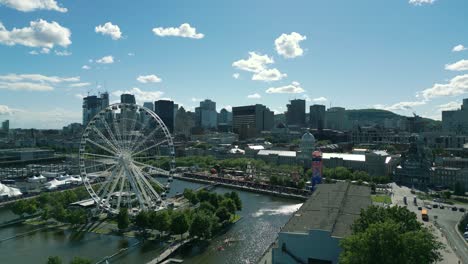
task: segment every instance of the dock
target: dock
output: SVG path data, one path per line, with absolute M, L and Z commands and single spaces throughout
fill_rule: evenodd
M 170 246 L 156 258 L 146 264 L 157 264 L 161 263 L 169 257 L 182 246 L 190 242 L 193 239 L 187 239 L 185 240 L 176 242 Z M 176 260 L 176 261 L 176 263 L 182 263 L 177 261 L 181 261 L 180 260 Z M 170 262 L 163 262 L 166 263 L 172 263 Z M 170 260 L 175 260 L 173 259 L 172 259 Z

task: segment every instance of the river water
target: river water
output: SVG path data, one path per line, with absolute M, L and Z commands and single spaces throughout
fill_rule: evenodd
M 243 204 L 243 210 L 239 213 L 243 218 L 224 233 L 204 244 L 185 248 L 176 257 L 183 258 L 185 263 L 254 263 L 275 239 L 278 232 L 296 210 L 300 207 L 300 203 L 296 201 L 248 192 L 238 191 Z M 75 256 L 90 258 L 95 262 L 123 248 L 138 242 L 138 239 L 107 235 L 102 235 L 91 233 L 79 233 L 59 229 L 38 231 L 26 236 L 13 239 L 0 243 L 0 263 L 46 263 L 48 256 L 60 256 L 66 264 Z M 144 263 L 158 256 L 163 246 L 155 242 L 148 242 L 136 247 L 113 259 L 109 263 Z M 28 225 L 17 225 L 0 229 L 0 240 L 18 234 L 29 231 L 36 228 Z M 174 179 L 169 196 L 172 196 L 186 188 L 195 189 L 203 185 Z M 6 209 L 0 209 L 0 222 L 16 217 Z M 218 187 L 213 190 L 219 194 L 233 190 Z M 223 242 L 227 239 L 236 240 L 229 245 Z

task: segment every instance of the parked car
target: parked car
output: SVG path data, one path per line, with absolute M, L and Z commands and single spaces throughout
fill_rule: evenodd
M 433 208 L 438 208 L 438 204 L 433 204 Z
M 439 207 L 440 209 L 444 209 L 445 208 L 444 205 L 440 204 Z
M 420 206 L 419 205 L 418 210 L 422 210 L 422 207 Z
M 461 207 L 459 209 L 460 212 L 465 212 L 465 208 Z
M 425 206 L 427 209 L 432 209 L 432 206 L 429 204 Z
M 458 208 L 454 206 L 450 209 L 452 209 L 452 211 L 457 211 L 458 209 Z

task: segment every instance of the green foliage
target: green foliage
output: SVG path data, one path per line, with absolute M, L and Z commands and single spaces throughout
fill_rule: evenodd
M 174 234 L 180 234 L 180 235 L 188 231 L 189 225 L 187 214 L 187 212 L 185 212 L 175 211 L 171 216 L 171 220 L 170 231 Z
M 231 219 L 232 215 L 226 207 L 222 207 L 218 208 L 215 214 L 217 216 L 221 223 L 223 223 L 229 221 Z
M 205 201 L 206 202 L 201 202 L 198 208 L 201 211 L 203 211 L 211 213 L 215 212 L 216 208 L 210 203 Z
M 128 209 L 126 208 L 120 208 L 119 212 L 117 216 L 117 220 L 118 228 L 119 230 L 123 230 L 127 228 L 129 228 L 128 227 L 130 223 L 128 212 Z
M 26 214 L 29 215 L 36 213 L 38 209 L 37 207 L 37 203 L 35 199 L 24 199 L 16 202 L 10 205 L 10 209 L 14 214 L 22 216 Z
M 71 260 L 70 264 L 92 264 L 92 261 L 88 259 L 80 257 L 74 257 L 72 261 Z
M 200 238 L 206 239 L 211 237 L 212 233 L 213 222 L 213 218 L 206 214 L 200 213 L 196 213 L 193 218 L 191 223 L 190 226 L 189 232 L 192 237 L 196 236 Z
M 360 216 L 352 226 L 353 234 L 343 239 L 340 243 L 343 250 L 340 256 L 340 263 L 350 264 L 365 263 L 378 263 L 382 264 L 399 263 L 435 263 L 442 259 L 439 251 L 444 247 L 431 232 L 416 220 L 416 215 L 404 207 L 392 207 L 386 208 L 375 206 L 370 206 L 367 210 L 362 210 Z
M 85 210 L 83 209 L 74 209 L 76 210 L 71 210 L 70 213 L 66 214 L 67 222 L 68 222 L 73 225 L 86 224 L 87 222 L 87 214 Z
M 149 220 L 150 227 L 161 232 L 164 232 L 169 231 L 171 220 L 170 216 L 167 210 L 162 210 L 164 211 L 152 212 L 150 213 Z
M 62 259 L 58 256 L 49 256 L 47 262 L 47 264 L 62 264 Z
M 226 198 L 222 200 L 219 205 L 220 208 L 225 207 L 231 214 L 235 214 L 236 210 L 236 206 L 234 202 L 231 198 Z
M 231 198 L 234 202 L 236 206 L 236 210 L 238 211 L 242 210 L 242 202 L 237 192 L 232 191 L 232 192 L 224 194 L 226 195 L 224 196 Z
M 185 190 L 184 188 L 184 194 L 183 192 L 184 198 L 185 198 L 190 201 L 191 204 L 194 205 L 198 203 L 199 201 L 199 200 L 196 193 L 191 189 L 186 188 Z
M 450 199 L 452 194 L 450 191 L 444 191 L 443 193 L 442 191 L 442 196 L 446 199 Z
M 150 225 L 149 213 L 145 211 L 141 211 L 136 215 L 134 223 L 135 225 L 136 226 L 141 229 L 145 229 L 151 226 Z

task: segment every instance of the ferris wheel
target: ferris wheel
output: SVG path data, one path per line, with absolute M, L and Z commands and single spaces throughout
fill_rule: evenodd
M 85 186 L 92 198 L 99 207 L 112 214 L 117 214 L 121 208 L 127 208 L 130 214 L 135 214 L 143 210 L 157 210 L 166 207 L 165 200 L 173 178 L 175 163 L 175 154 L 171 134 L 161 118 L 150 109 L 133 104 L 118 103 L 109 106 L 95 115 L 88 124 L 83 133 L 79 153 L 79 163 L 81 176 Z M 167 183 L 163 183 L 155 178 L 156 175 L 168 177 Z

